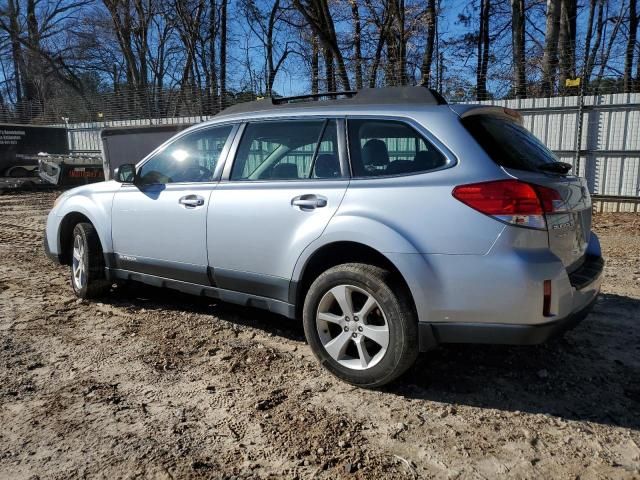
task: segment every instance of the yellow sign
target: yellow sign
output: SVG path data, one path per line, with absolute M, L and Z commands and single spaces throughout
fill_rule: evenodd
M 565 86 L 568 87 L 576 87 L 580 86 L 581 79 L 579 77 L 575 79 L 571 79 L 567 78 L 565 81 Z

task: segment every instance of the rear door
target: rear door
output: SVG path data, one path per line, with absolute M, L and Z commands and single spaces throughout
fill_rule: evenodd
M 338 119 L 312 119 L 260 121 L 247 123 L 238 144 L 233 164 L 227 167 L 210 205 L 207 222 L 209 232 L 207 241 L 210 264 L 213 268 L 216 285 L 221 288 L 287 301 L 290 281 L 295 264 L 303 250 L 314 240 L 319 237 L 340 204 L 349 183 L 343 149 L 343 122 Z
M 115 195 L 112 210 L 112 235 L 116 266 L 120 269 L 199 284 L 208 284 L 208 264 L 206 244 L 207 228 L 206 215 L 210 197 L 217 183 L 220 172 L 219 161 L 229 147 L 231 134 L 235 127 L 228 125 L 197 130 L 181 137 L 153 156 L 137 169 L 139 180 L 135 184 L 124 184 Z
M 583 263 L 589 240 L 591 228 L 591 200 L 585 179 L 574 175 L 547 172 L 542 169 L 543 165 L 558 162 L 557 158 L 543 143 L 516 121 L 517 117 L 492 113 L 463 115 L 463 123 L 467 129 L 495 162 L 516 178 L 523 181 L 551 188 L 559 193 L 560 199 L 554 201 L 554 213 L 546 215 L 550 248 L 562 261 L 569 273 L 575 270 Z

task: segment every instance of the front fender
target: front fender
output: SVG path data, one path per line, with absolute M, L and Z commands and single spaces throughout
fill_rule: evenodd
M 80 214 L 86 217 L 93 225 L 99 237 L 102 247 L 104 253 L 112 252 L 111 221 L 111 209 L 115 192 L 111 189 L 89 189 L 85 190 L 81 190 L 65 197 L 61 202 L 50 214 L 50 219 L 47 224 L 52 223 L 52 231 L 47 231 L 55 240 L 56 253 L 61 253 L 61 242 L 60 229 L 64 220 L 68 215 L 75 214 Z M 55 218 L 51 218 L 52 214 Z M 101 185 L 106 185 L 110 182 Z

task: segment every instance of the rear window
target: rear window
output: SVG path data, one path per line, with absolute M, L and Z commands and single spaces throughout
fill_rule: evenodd
M 555 156 L 541 141 L 525 128 L 518 124 L 502 117 L 486 115 L 475 115 L 462 119 L 463 124 L 466 128 L 497 165 L 507 168 L 530 171 L 538 171 L 541 165 L 559 161 Z

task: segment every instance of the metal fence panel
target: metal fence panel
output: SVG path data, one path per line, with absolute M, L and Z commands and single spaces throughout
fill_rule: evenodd
M 640 93 L 614 94 L 585 97 L 584 102 L 582 137 L 580 143 L 580 164 L 577 170 L 578 174 L 587 178 L 592 193 L 604 195 L 627 196 L 640 196 Z M 575 165 L 576 133 L 578 125 L 579 97 L 544 98 L 486 101 L 481 103 L 518 109 L 522 112 L 524 126 L 531 131 L 563 160 Z
M 576 173 L 587 178 L 592 193 L 605 195 L 640 196 L 640 93 L 627 94 L 615 94 L 585 97 L 584 102 L 582 137 L 580 143 L 580 161 Z M 576 135 L 578 124 L 579 97 L 556 97 L 552 98 L 538 98 L 483 101 L 479 103 L 519 109 L 523 115 L 524 126 L 531 131 L 564 161 L 575 164 Z M 100 129 L 107 127 L 117 127 L 191 123 L 197 123 L 213 118 L 206 116 L 179 117 L 68 124 L 70 150 L 77 152 L 100 152 Z

